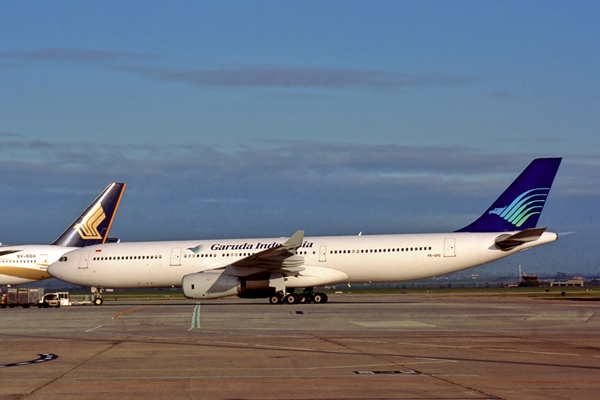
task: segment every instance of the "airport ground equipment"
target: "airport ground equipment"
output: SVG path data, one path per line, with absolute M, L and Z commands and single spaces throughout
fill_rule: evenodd
M 3 299 L 2 308 L 7 308 L 5 307 L 13 308 L 16 306 L 21 306 L 24 308 L 28 308 L 33 305 L 37 305 L 39 301 L 43 298 L 44 294 L 44 288 L 33 288 L 21 287 L 19 288 L 8 288 L 7 293 Z
M 55 293 L 46 293 L 38 303 L 38 308 L 48 308 L 50 307 L 59 308 L 62 306 L 67 306 L 71 305 L 68 292 L 57 292 Z
M 55 308 L 59 308 L 60 306 L 60 301 L 56 293 L 46 293 L 41 300 L 37 303 L 38 308 L 48 308 L 52 307 Z

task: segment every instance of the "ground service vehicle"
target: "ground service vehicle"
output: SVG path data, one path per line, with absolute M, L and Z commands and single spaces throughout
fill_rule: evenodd
M 57 294 L 55 293 L 48 293 L 43 296 L 43 297 L 38 303 L 38 308 L 47 308 L 52 307 L 59 308 L 61 304 L 60 305 L 60 300 Z
M 58 292 L 54 293 L 49 293 L 45 294 L 38 304 L 38 308 L 51 308 L 49 307 L 59 308 L 62 306 L 67 306 L 71 305 L 68 292 Z
M 13 308 L 16 306 L 21 306 L 24 308 L 28 308 L 32 305 L 37 305 L 40 300 L 44 294 L 44 288 L 28 288 L 9 288 L 5 297 L 2 304 L 2 308 L 6 308 L 6 306 Z

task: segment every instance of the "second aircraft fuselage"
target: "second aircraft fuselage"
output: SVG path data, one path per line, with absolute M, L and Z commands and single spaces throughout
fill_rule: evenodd
M 456 233 L 306 237 L 296 256 L 304 257 L 303 265 L 308 272 L 312 266 L 332 270 L 331 279 L 320 284 L 371 282 L 391 282 L 421 279 L 453 272 L 490 262 L 529 248 L 554 241 L 557 237 L 556 233 L 545 232 L 539 239 L 508 251 L 497 248 L 493 242 L 501 233 Z M 222 268 L 242 258 L 285 242 L 285 238 L 265 239 L 237 239 L 105 244 L 76 250 L 64 255 L 61 261 L 53 264 L 48 271 L 52 276 L 74 284 L 105 288 L 180 287 L 183 275 Z M 290 280 L 286 287 L 306 287 L 300 278 L 297 286 Z
M 74 247 L 69 247 L 54 245 L 12 245 L 10 246 L 0 246 L 0 286 L 7 285 L 18 285 L 47 279 L 52 277 L 47 273 L 47 268 L 61 257 L 65 253 L 78 248 Z

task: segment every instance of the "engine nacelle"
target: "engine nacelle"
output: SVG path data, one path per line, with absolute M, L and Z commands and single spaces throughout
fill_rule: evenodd
M 182 279 L 182 288 L 184 296 L 188 298 L 201 299 L 211 299 L 241 294 L 245 289 L 245 282 L 238 277 L 214 271 L 203 272 L 185 275 Z

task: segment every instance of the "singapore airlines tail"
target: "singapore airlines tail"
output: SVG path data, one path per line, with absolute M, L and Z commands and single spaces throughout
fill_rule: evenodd
M 526 230 L 535 228 L 561 162 L 562 158 L 541 158 L 533 161 L 490 207 L 485 213 L 474 222 L 455 232 L 505 232 Z
M 59 259 L 63 254 L 76 248 L 105 242 L 125 187 L 125 183 L 111 183 L 67 229 L 56 241 L 48 245 L 37 245 L 33 244 L 25 245 L 0 246 L 0 285 L 17 285 L 47 279 L 51 277 L 47 272 L 49 265 Z
M 112 223 L 126 185 L 125 183 L 111 183 L 90 205 L 51 245 L 55 245 L 69 247 L 83 247 L 92 245 L 105 243 Z

